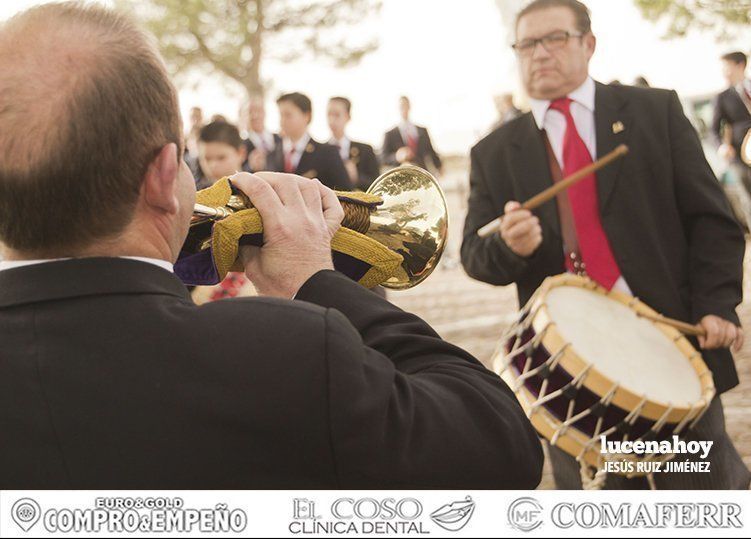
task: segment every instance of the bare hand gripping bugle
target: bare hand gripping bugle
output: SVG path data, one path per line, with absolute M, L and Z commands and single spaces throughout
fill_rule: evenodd
M 554 197 L 560 192 L 621 157 L 627 154 L 629 150 L 626 145 L 622 144 L 601 158 L 591 164 L 586 166 L 529 199 L 522 204 L 521 209 L 531 210 L 541 205 Z M 477 234 L 481 237 L 486 237 L 497 232 L 500 228 L 502 216 L 479 228 Z

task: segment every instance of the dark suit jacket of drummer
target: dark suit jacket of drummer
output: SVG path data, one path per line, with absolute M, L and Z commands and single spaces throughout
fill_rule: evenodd
M 346 191 L 353 189 L 347 172 L 337 148 L 329 144 L 316 141 L 311 138 L 299 160 L 295 173 L 309 178 L 318 178 L 323 184 L 332 189 Z M 284 160 L 283 145 L 279 143 L 272 154 L 272 158 L 268 160 L 269 166 L 276 166 L 275 171 L 284 172 Z
M 94 258 L 54 262 L 0 271 L 0 489 L 330 489 L 341 488 L 532 489 L 539 483 L 543 459 L 540 442 L 511 390 L 469 354 L 443 340 L 426 324 L 333 270 L 319 272 L 305 283 L 293 301 L 257 297 L 232 299 L 196 306 L 182 283 L 168 271 L 144 262 L 115 258 Z
M 740 325 L 735 309 L 742 299 L 742 264 L 745 246 L 742 230 L 733 216 L 722 189 L 705 158 L 698 136 L 683 111 L 675 91 L 596 84 L 595 104 L 596 148 L 601 157 L 622 143 L 630 147 L 628 155 L 597 173 L 597 189 L 602 222 L 621 272 L 634 294 L 664 315 L 694 323 L 710 313 Z M 509 200 L 524 201 L 553 184 L 543 139 L 530 112 L 493 131 L 471 150 L 471 187 L 460 259 L 471 277 L 496 285 L 516 284 L 520 305 L 525 303 L 546 277 L 564 272 L 564 255 L 557 205 L 555 198 L 536 210 L 543 229 L 543 243 L 531 257 L 523 258 L 512 252 L 498 234 L 482 239 L 475 234 L 480 227 L 503 213 L 504 204 Z M 719 391 L 726 391 L 739 383 L 730 350 L 722 349 L 703 353 Z

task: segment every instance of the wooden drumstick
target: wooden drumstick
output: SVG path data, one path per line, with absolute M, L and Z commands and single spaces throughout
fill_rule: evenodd
M 521 209 L 531 210 L 536 208 L 554 197 L 560 192 L 621 157 L 627 154 L 629 150 L 626 145 L 621 144 L 612 151 L 591 164 L 586 166 L 529 199 L 521 205 Z M 497 232 L 500 228 L 502 216 L 479 228 L 477 235 L 483 238 L 489 236 Z
M 706 336 L 706 330 L 702 328 L 674 319 L 660 315 L 652 315 L 644 313 L 638 313 L 638 316 L 652 321 L 657 323 L 661 323 L 673 327 L 686 335 L 697 336 Z

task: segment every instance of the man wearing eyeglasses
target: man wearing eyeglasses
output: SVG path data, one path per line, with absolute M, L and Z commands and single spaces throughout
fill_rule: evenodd
M 735 308 L 742 298 L 742 263 L 745 246 L 744 237 L 705 158 L 698 137 L 683 112 L 675 91 L 604 85 L 589 77 L 589 63 L 597 47 L 587 7 L 577 0 L 533 0 L 517 16 L 515 49 L 524 86 L 530 98 L 531 112 L 501 126 L 471 149 L 471 187 L 461 255 L 464 267 L 471 277 L 496 285 L 516 284 L 520 304 L 524 305 L 546 277 L 567 271 L 586 274 L 606 288 L 633 294 L 666 316 L 696 323 L 707 332 L 698 342 L 720 394 L 739 383 L 729 346 L 738 351 L 744 340 Z M 661 473 L 654 476 L 657 488 L 748 488 L 750 475 L 725 431 L 722 404 L 718 396 L 692 433 L 695 439 L 715 441 L 709 457 L 711 473 Z M 629 155 L 568 189 L 532 213 L 520 208 L 520 203 L 608 153 L 621 144 L 629 145 Z M 582 488 L 578 462 L 554 446 L 549 451 L 558 488 Z M 628 479 L 610 474 L 604 488 L 647 488 L 644 478 Z M 477 235 L 478 228 L 504 214 L 499 233 L 483 239 Z

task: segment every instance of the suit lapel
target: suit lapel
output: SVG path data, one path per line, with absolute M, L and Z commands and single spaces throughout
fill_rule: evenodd
M 359 165 L 361 149 L 358 143 L 350 141 L 349 158 L 355 165 Z
M 406 145 L 406 141 L 403 140 L 401 133 L 401 131 L 398 126 L 394 127 L 392 131 L 392 136 L 395 143 L 396 141 L 396 147 L 398 148 L 402 147 Z
M 296 169 L 296 174 L 303 175 L 315 168 L 314 157 L 314 153 L 317 146 L 317 143 L 311 138 L 305 148 L 301 156 Z
M 626 144 L 633 127 L 630 116 L 625 109 L 626 104 L 614 88 L 596 82 L 595 103 L 595 121 L 597 158 L 601 158 L 621 144 Z M 628 156 L 615 161 L 597 172 L 597 189 L 601 212 L 607 208 L 618 180 L 622 163 Z
M 542 135 L 531 113 L 527 113 L 525 118 L 519 120 L 522 124 L 518 136 L 513 143 L 515 150 L 511 155 L 511 166 L 515 183 L 519 191 L 523 196 L 519 197 L 522 203 L 553 185 L 552 176 L 548 166 L 548 159 Z M 547 223 L 552 230 L 560 237 L 560 224 L 556 202 L 554 198 L 533 211 L 540 217 L 542 222 Z

